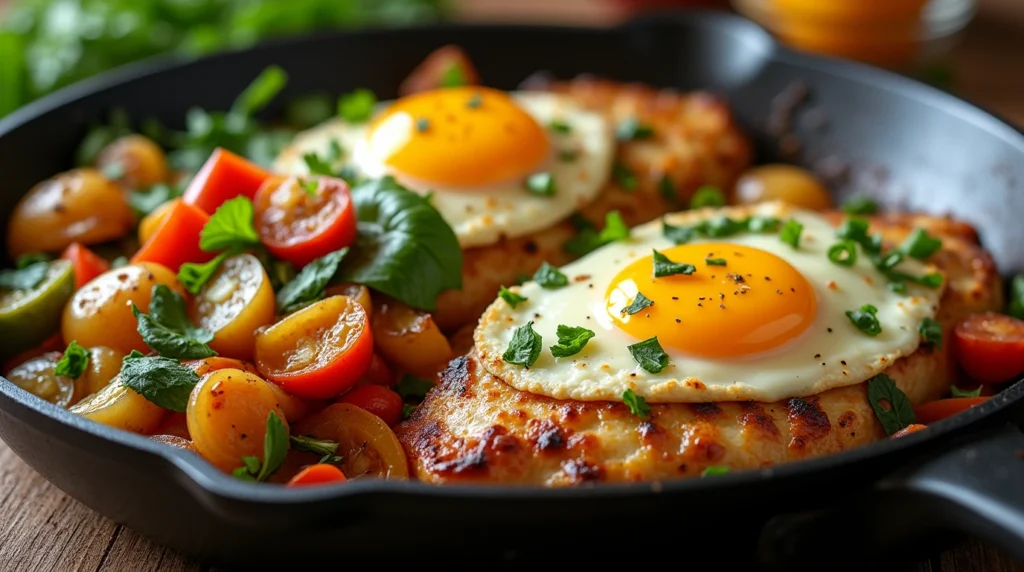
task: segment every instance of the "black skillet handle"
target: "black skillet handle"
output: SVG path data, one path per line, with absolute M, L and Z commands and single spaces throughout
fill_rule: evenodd
M 897 493 L 901 491 L 912 495 L 915 505 L 936 522 L 986 540 L 1024 563 L 1024 432 L 1014 425 L 1008 424 L 989 431 L 919 463 L 881 486 Z

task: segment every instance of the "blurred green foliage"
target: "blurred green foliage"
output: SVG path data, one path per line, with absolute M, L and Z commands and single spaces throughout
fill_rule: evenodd
M 222 49 L 246 47 L 266 38 L 320 30 L 353 28 L 374 25 L 398 25 L 438 20 L 446 16 L 446 0 L 17 0 L 0 25 L 0 117 L 40 96 L 100 72 L 136 60 L 171 50 L 193 56 Z

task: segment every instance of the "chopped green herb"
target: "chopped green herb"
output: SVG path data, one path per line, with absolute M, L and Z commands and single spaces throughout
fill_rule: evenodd
M 643 397 L 636 394 L 631 389 L 627 389 L 623 392 L 622 397 L 623 403 L 628 407 L 631 413 L 641 418 L 647 418 L 650 414 L 650 406 L 648 405 Z
M 254 226 L 254 208 L 251 200 L 244 196 L 238 196 L 221 204 L 200 232 L 200 248 L 207 252 L 213 252 L 235 248 L 243 250 L 260 244 L 260 237 Z
M 753 216 L 746 219 L 745 224 L 748 231 L 755 233 L 767 233 L 776 232 L 781 224 L 780 220 L 776 218 L 767 216 Z
M 800 237 L 804 228 L 803 224 L 795 220 L 791 219 L 784 224 L 780 233 L 780 240 L 785 243 L 791 246 L 795 249 L 799 248 Z
M 722 216 L 703 221 L 694 227 L 697 232 L 702 235 L 711 238 L 719 238 L 731 236 L 749 230 L 749 224 L 747 220 L 738 221 L 730 218 Z
M 877 202 L 870 197 L 862 196 L 854 196 L 842 204 L 841 208 L 843 212 L 853 215 L 872 215 L 877 213 L 879 209 Z
M 874 305 L 867 304 L 854 311 L 846 311 L 845 314 L 853 325 L 869 336 L 875 336 L 881 333 L 882 329 L 876 315 L 878 310 Z
M 81 377 L 88 365 L 90 358 L 90 352 L 73 340 L 69 345 L 56 365 L 54 374 L 74 379 Z
M 434 387 L 434 383 L 430 380 L 420 378 L 410 374 L 405 374 L 395 386 L 395 391 L 405 400 L 422 401 L 430 390 Z
M 658 187 L 658 192 L 663 199 L 670 204 L 677 204 L 679 200 L 678 194 L 675 185 L 667 173 L 659 180 Z
M 586 328 L 568 326 L 559 324 L 557 327 L 556 333 L 557 337 L 557 344 L 550 347 L 550 351 L 554 357 L 559 358 L 567 357 L 578 354 L 587 344 L 589 340 L 595 337 L 595 332 Z
M 838 265 L 849 267 L 854 265 L 857 260 L 857 252 L 855 243 L 848 240 L 843 240 L 833 245 L 828 249 L 827 254 L 830 261 Z
M 942 347 L 943 335 L 941 324 L 933 318 L 927 317 L 920 322 L 918 330 L 925 342 L 931 346 L 938 349 Z
M 129 204 L 136 213 L 143 217 L 149 214 L 169 201 L 181 195 L 183 191 L 182 185 L 172 186 L 165 183 L 159 183 L 154 185 L 147 190 L 134 190 L 128 193 L 127 197 Z
M 533 194 L 541 196 L 554 196 L 556 193 L 556 182 L 553 175 L 548 172 L 541 172 L 529 176 L 526 181 L 526 188 Z
M 728 466 L 716 466 L 712 465 L 705 468 L 701 473 L 701 478 L 705 478 L 711 476 L 718 476 L 728 474 L 730 470 Z
M 914 411 L 907 397 L 890 377 L 883 373 L 875 376 L 867 382 L 867 388 L 869 400 L 877 418 L 886 432 L 890 436 L 916 421 Z
M 146 357 L 137 351 L 133 351 L 124 358 L 118 378 L 123 385 L 132 389 L 154 404 L 174 412 L 185 412 L 191 391 L 199 381 L 199 376 L 191 369 L 183 365 L 176 359 L 165 357 Z
M 405 420 L 410 419 L 417 409 L 417 406 L 412 404 L 403 403 L 402 410 L 402 419 Z
M 604 227 L 599 233 L 589 221 L 581 217 L 575 222 L 580 233 L 565 243 L 564 247 L 566 251 L 577 256 L 582 256 L 605 245 L 618 240 L 623 240 L 629 237 L 629 228 L 625 223 L 618 210 L 614 210 L 606 214 Z
M 662 233 L 665 238 L 678 245 L 686 243 L 693 239 L 697 234 L 694 228 L 688 227 L 671 225 L 662 218 Z
M 643 293 L 639 292 L 629 306 L 625 307 L 622 312 L 629 315 L 635 314 L 646 308 L 651 306 L 655 303 L 643 294 Z
M 654 130 L 652 126 L 648 124 L 642 123 L 635 117 L 631 117 L 618 125 L 616 131 L 616 136 L 619 141 L 642 140 L 651 138 L 654 134 Z
M 565 134 L 571 133 L 572 130 L 570 124 L 569 124 L 563 120 L 556 119 L 549 122 L 549 128 L 553 131 L 560 133 Z
M 836 235 L 838 239 L 849 240 L 859 244 L 869 254 L 878 254 L 881 250 L 881 246 L 882 240 L 880 235 L 869 235 L 868 230 L 870 225 L 868 221 L 864 219 L 856 217 L 847 217 L 837 230 Z
M 467 107 L 471 109 L 478 109 L 482 104 L 482 95 L 478 92 L 473 94 L 467 102 Z
M 318 301 L 323 298 L 326 287 L 332 278 L 337 274 L 339 265 L 350 250 L 346 247 L 323 256 L 306 265 L 295 277 L 278 291 L 276 297 L 278 312 L 283 315 L 302 308 Z
M 272 65 L 264 69 L 245 89 L 235 100 L 231 107 L 230 114 L 238 116 L 250 116 L 270 103 L 286 85 L 288 80 L 287 74 L 280 66 Z
M 309 197 L 313 198 L 317 197 L 320 184 L 319 180 L 315 179 L 310 179 L 308 180 L 300 181 L 300 185 Z
M 900 247 L 900 251 L 915 259 L 921 260 L 925 260 L 940 249 L 943 243 L 940 239 L 930 236 L 923 228 L 916 228 Z
M 353 123 L 362 123 L 368 121 L 372 115 L 374 108 L 377 103 L 377 99 L 374 93 L 367 89 L 359 89 L 340 97 L 338 101 L 338 114 L 346 121 Z
M 688 275 L 692 274 L 697 270 L 694 265 L 686 263 L 677 263 L 670 260 L 663 254 L 653 249 L 653 260 L 654 278 L 660 278 L 679 274 Z
M 157 284 L 153 286 L 149 310 L 149 314 L 143 314 L 135 304 L 131 304 L 132 311 L 137 320 L 137 329 L 144 342 L 161 356 L 180 360 L 191 359 L 201 359 L 218 355 L 208 344 L 214 337 L 212 332 L 192 325 L 188 317 L 183 297 L 162 284 Z
M 514 308 L 520 303 L 528 301 L 528 298 L 510 290 L 504 286 L 501 286 L 499 290 L 499 295 L 510 307 Z
M 627 346 L 627 348 L 634 359 L 644 370 L 655 374 L 660 372 L 668 366 L 668 356 L 663 349 L 655 336 L 646 340 Z
M 565 274 L 545 261 L 532 277 L 537 284 L 546 289 L 557 289 L 568 285 L 569 281 Z
M 241 459 L 245 465 L 236 469 L 231 473 L 237 478 L 249 481 L 264 482 L 279 468 L 287 455 L 289 442 L 288 431 L 284 423 L 272 410 L 268 415 L 264 440 L 264 447 L 262 464 L 259 458 L 252 456 L 246 456 Z
M 612 172 L 612 176 L 618 186 L 623 190 L 628 192 L 636 189 L 638 185 L 638 179 L 634 172 L 624 164 L 620 162 L 616 162 L 613 166 Z
M 298 450 L 309 452 L 321 456 L 319 463 L 332 464 L 343 462 L 343 457 L 336 455 L 339 444 L 333 441 L 317 439 L 311 436 L 301 436 L 293 435 L 289 437 L 290 443 Z
M 1013 277 L 1010 286 L 1008 311 L 1009 315 L 1019 319 L 1024 319 L 1024 274 L 1018 274 Z
M 462 67 L 459 63 L 451 63 L 441 76 L 441 87 L 447 88 L 456 87 L 467 85 L 469 81 Z
M 694 209 L 709 207 L 721 207 L 726 205 L 726 199 L 724 193 L 716 187 L 710 186 L 704 186 L 697 189 L 691 198 L 690 207 Z
M 542 346 L 542 336 L 533 330 L 533 322 L 528 322 L 527 324 L 516 329 L 508 347 L 501 357 L 507 363 L 529 367 L 533 365 L 539 357 Z
M 319 175 L 332 177 L 335 176 L 335 172 L 331 165 L 326 160 L 321 158 L 315 153 L 305 153 L 302 158 L 311 175 Z
M 232 251 L 225 251 L 210 261 L 205 263 L 185 263 L 179 268 L 178 279 L 189 293 L 197 295 L 204 285 L 211 279 L 225 259 L 233 253 Z
M 422 133 L 427 132 L 430 128 L 430 122 L 429 118 L 422 117 L 417 120 L 416 124 L 416 128 L 418 132 Z
M 971 390 L 964 390 L 955 385 L 950 385 L 951 396 L 955 398 L 975 397 L 979 397 L 983 388 L 983 385 L 978 385 L 975 389 Z
M 15 263 L 15 268 L 21 270 L 38 263 L 47 263 L 51 261 L 51 257 L 44 253 L 37 253 L 30 253 L 24 254 L 18 257 Z
M 563 149 L 558 152 L 559 161 L 568 163 L 574 161 L 579 157 L 579 152 L 574 149 Z
M 706 265 L 713 266 L 727 266 L 727 260 L 723 258 L 705 258 Z

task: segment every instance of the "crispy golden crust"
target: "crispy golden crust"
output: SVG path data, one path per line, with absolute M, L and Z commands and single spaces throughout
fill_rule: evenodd
M 596 200 L 582 211 L 583 216 L 601 227 L 607 212 L 618 210 L 627 224 L 631 226 L 652 220 L 683 205 L 697 188 L 706 184 L 729 189 L 751 160 L 750 144 L 735 124 L 725 103 L 705 93 L 685 94 L 605 81 L 579 79 L 549 86 L 550 90 L 568 94 L 589 108 L 607 114 L 614 124 L 636 116 L 654 127 L 654 136 L 646 140 L 623 142 L 617 149 L 617 160 L 637 175 L 637 189 L 625 190 L 612 179 Z M 463 290 L 447 292 L 440 297 L 434 318 L 443 330 L 451 332 L 466 324 L 474 322 L 496 295 L 500 285 L 511 285 L 524 275 L 531 275 L 545 261 L 561 266 L 573 259 L 562 247 L 576 232 L 571 221 L 564 222 L 536 233 L 464 251 Z M 678 202 L 667 200 L 659 190 L 659 183 L 666 175 L 673 182 Z
M 396 429 L 418 478 L 428 482 L 507 483 L 560 486 L 596 481 L 645 481 L 698 475 L 710 465 L 750 469 L 837 452 L 876 441 L 885 436 L 867 400 L 865 384 L 835 389 L 811 397 L 789 399 L 774 403 L 734 402 L 695 404 L 653 404 L 650 419 L 638 419 L 621 403 L 561 401 L 514 390 L 483 370 L 473 352 L 453 361 L 413 418 Z M 889 243 L 899 242 L 917 225 L 943 237 L 943 248 L 931 259 L 945 271 L 950 281 L 937 316 L 949 341 L 953 324 L 971 313 L 1002 308 L 1000 280 L 992 260 L 977 243 L 973 229 L 955 221 L 911 215 L 885 215 L 872 222 Z M 886 371 L 915 404 L 941 397 L 958 376 L 946 343 L 941 350 L 922 349 L 896 362 Z

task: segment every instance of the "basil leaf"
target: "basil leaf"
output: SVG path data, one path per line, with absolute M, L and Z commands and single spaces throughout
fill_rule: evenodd
M 881 333 L 882 329 L 876 315 L 878 310 L 875 306 L 869 304 L 863 306 L 855 311 L 846 311 L 845 314 L 849 318 L 850 322 L 864 333 L 870 336 L 875 336 Z
M 843 240 L 833 245 L 828 249 L 827 254 L 830 261 L 837 265 L 849 267 L 853 266 L 857 260 L 857 252 L 855 243 L 848 240 Z
M 726 205 L 726 199 L 724 193 L 716 187 L 710 186 L 701 186 L 694 194 L 691 198 L 690 205 L 690 209 L 695 209 L 709 207 L 721 207 Z
M 730 470 L 728 466 L 716 466 L 712 465 L 705 468 L 701 473 L 701 478 L 712 476 L 716 476 L 728 474 Z
M 526 181 L 526 188 L 534 195 L 551 197 L 555 195 L 557 190 L 555 178 L 550 172 L 540 172 L 529 176 Z
M 935 348 L 942 348 L 943 334 L 941 324 L 933 318 L 926 317 L 920 322 L 918 330 L 925 342 Z
M 367 89 L 361 88 L 340 97 L 338 101 L 338 115 L 350 123 L 362 123 L 368 121 L 372 115 L 374 108 L 377 103 L 377 99 L 374 93 Z
M 446 290 L 459 290 L 462 286 L 463 255 L 455 234 L 437 211 L 426 199 L 400 186 L 390 176 L 377 180 L 368 180 L 355 187 L 352 192 L 359 223 L 356 243 L 341 270 L 341 276 L 346 281 L 365 285 L 401 301 L 414 308 L 427 311 L 434 310 L 438 296 Z
M 685 275 L 689 275 L 694 273 L 696 269 L 694 265 L 686 263 L 675 263 L 656 250 L 653 250 L 653 261 L 654 277 L 658 278 L 681 274 Z
M 49 262 L 35 262 L 19 269 L 6 269 L 0 270 L 0 289 L 12 291 L 21 290 L 30 290 L 38 286 L 43 283 L 47 275 L 49 268 Z
M 558 324 L 556 334 L 559 343 L 550 347 L 551 354 L 557 358 L 568 357 L 579 353 L 595 335 L 594 331 L 581 327 L 574 327 Z
M 288 80 L 287 74 L 280 66 L 273 65 L 264 69 L 235 100 L 230 109 L 230 113 L 243 116 L 249 116 L 268 105 L 285 86 Z
M 332 278 L 337 274 L 339 265 L 349 251 L 348 247 L 329 253 L 307 264 L 294 278 L 280 289 L 276 296 L 277 307 L 280 314 L 286 314 L 318 301 L 324 297 L 326 287 Z
M 302 436 L 290 435 L 289 442 L 298 450 L 309 452 L 321 456 L 319 463 L 333 464 L 342 462 L 344 457 L 336 455 L 339 444 L 333 441 L 317 439 L 311 436 Z
M 867 382 L 867 390 L 870 403 L 878 419 L 887 435 L 892 435 L 907 426 L 915 423 L 916 418 L 912 407 L 907 397 L 890 377 L 883 373 L 875 376 Z
M 503 361 L 507 363 L 529 367 L 533 365 L 539 357 L 542 346 L 542 336 L 533 330 L 533 322 L 528 322 L 527 324 L 516 329 L 512 339 L 502 357 Z
M 630 315 L 636 314 L 645 308 L 652 306 L 655 303 L 643 294 L 643 293 L 639 292 L 629 306 L 623 309 L 623 313 Z
M 666 354 L 655 336 L 646 340 L 627 346 L 627 348 L 634 359 L 643 369 L 651 373 L 658 373 L 665 369 L 668 365 L 668 355 Z
M 795 249 L 799 248 L 800 237 L 804 228 L 803 224 L 795 220 L 790 219 L 784 224 L 780 233 L 780 240 L 784 243 L 788 244 Z
M 879 209 L 878 203 L 869 197 L 861 196 L 854 196 L 842 204 L 841 209 L 844 213 L 855 215 L 869 215 L 876 214 Z
M 232 248 L 244 249 L 260 244 L 260 237 L 254 226 L 254 208 L 252 203 L 246 196 L 239 196 L 228 200 L 220 205 L 200 232 L 200 248 L 207 252 L 214 252 Z
M 636 117 L 631 117 L 618 125 L 616 131 L 616 137 L 619 141 L 642 140 L 651 138 L 654 134 L 653 126 L 645 123 L 641 123 Z
M 222 253 L 209 262 L 203 263 L 195 263 L 189 262 L 182 264 L 177 275 L 178 279 L 190 294 L 197 295 L 202 288 L 212 277 L 226 258 L 233 253 L 230 250 Z
M 410 374 L 405 374 L 395 386 L 395 391 L 405 400 L 410 400 L 421 401 L 434 386 L 432 381 L 420 378 Z
M 537 284 L 546 289 L 557 289 L 566 286 L 569 282 L 567 276 L 545 261 L 535 273 L 532 278 Z
M 288 431 L 284 424 L 272 410 L 268 416 L 264 441 L 264 456 L 261 469 L 256 478 L 258 482 L 262 482 L 269 478 L 280 466 L 288 453 Z
M 1009 298 L 1008 313 L 1012 316 L 1019 319 L 1024 319 L 1024 274 L 1019 274 L 1014 276 L 1011 282 Z
M 951 396 L 955 398 L 974 397 L 979 397 L 984 386 L 980 385 L 973 390 L 964 390 L 955 385 L 950 385 Z
M 940 239 L 930 236 L 923 228 L 916 228 L 913 232 L 904 242 L 899 249 L 914 259 L 923 260 L 928 258 L 936 252 L 941 249 L 942 243 Z
M 90 352 L 78 344 L 73 339 L 56 365 L 54 374 L 74 379 L 81 377 L 88 365 L 90 358 Z
M 174 412 L 185 412 L 191 391 L 199 381 L 199 376 L 192 370 L 182 365 L 175 359 L 164 357 L 145 357 L 136 350 L 123 359 L 119 377 L 121 383 L 138 393 L 154 404 Z
M 623 392 L 622 397 L 623 403 L 629 408 L 631 413 L 641 418 L 647 418 L 650 413 L 650 407 L 646 402 L 645 398 L 636 394 L 631 389 L 627 389 Z
M 501 286 L 499 290 L 499 295 L 510 307 L 515 308 L 520 303 L 528 301 L 528 298 L 520 295 L 520 294 L 511 291 L 504 286 Z
M 677 245 L 683 244 L 688 242 L 696 236 L 696 232 L 693 228 L 681 226 L 674 226 L 662 219 L 662 233 L 665 238 Z

